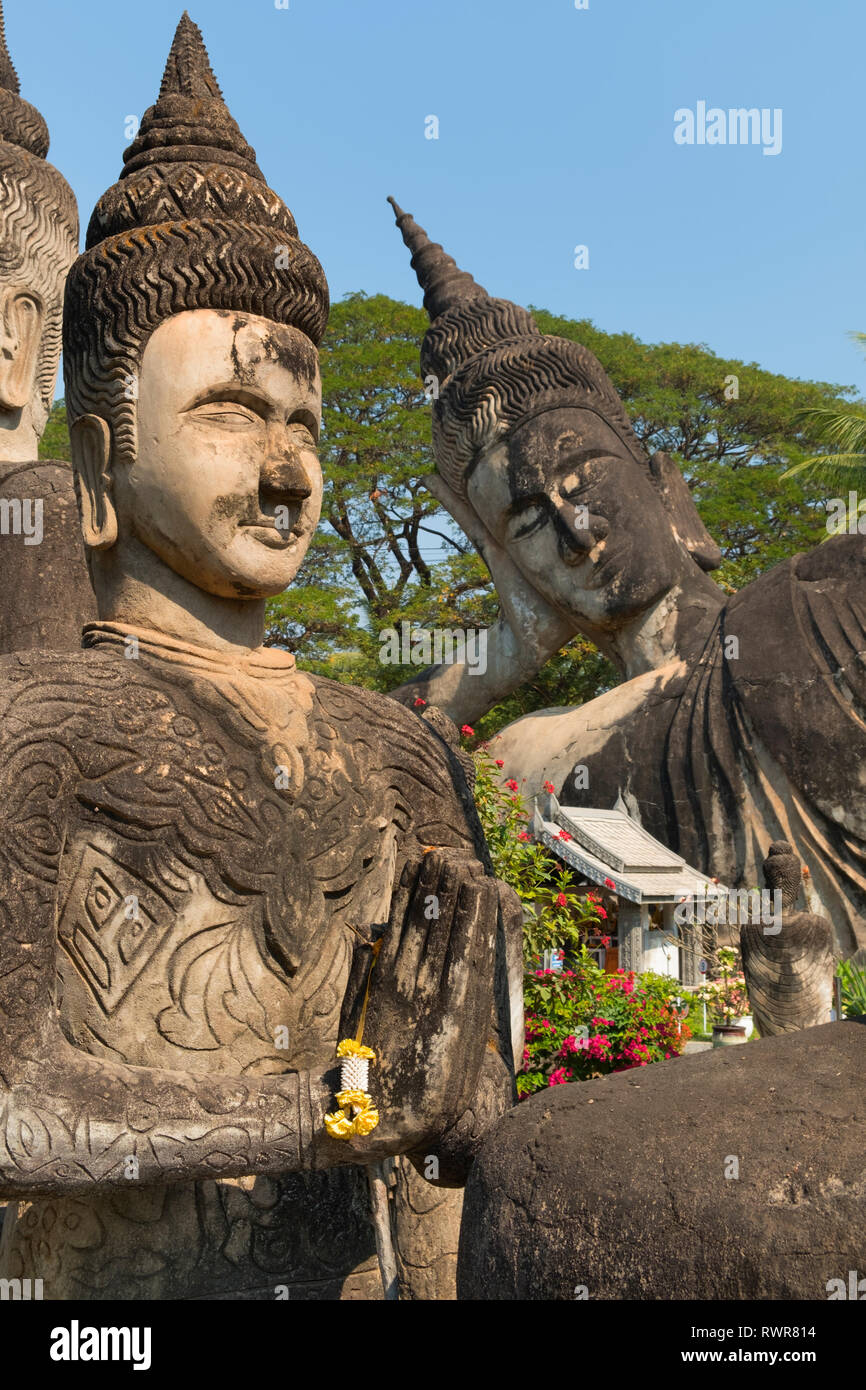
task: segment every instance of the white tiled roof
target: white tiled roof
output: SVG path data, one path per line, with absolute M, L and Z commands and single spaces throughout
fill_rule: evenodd
M 656 840 L 624 811 L 593 808 L 559 807 L 554 798 L 548 798 L 549 808 L 556 818 L 548 821 L 537 812 L 531 826 L 533 835 L 584 877 L 600 885 L 610 879 L 618 896 L 636 903 L 679 902 L 682 898 L 704 895 L 708 897 L 727 895 L 728 889 L 709 880 L 706 875 L 688 865 L 685 860 Z M 565 840 L 559 836 L 563 829 L 572 838 Z

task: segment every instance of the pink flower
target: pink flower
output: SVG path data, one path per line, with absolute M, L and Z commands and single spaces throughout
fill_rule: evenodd
M 501 759 L 495 759 L 495 765 L 499 768 L 504 767 L 504 761 Z
M 563 1066 L 553 1072 L 549 1079 L 549 1085 L 566 1084 L 573 1074 Z
M 527 841 L 531 838 L 526 831 L 520 831 L 517 837 L 519 841 Z
M 461 728 L 461 733 L 464 735 L 470 736 L 474 735 L 474 729 L 470 726 L 468 724 L 464 724 Z
M 414 706 L 416 708 L 425 706 L 427 703 L 423 698 L 417 697 L 414 701 Z

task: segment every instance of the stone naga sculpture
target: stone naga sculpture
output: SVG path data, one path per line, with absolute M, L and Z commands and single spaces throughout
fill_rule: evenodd
M 71 469 L 66 462 L 38 459 L 38 446 L 51 408 L 60 357 L 63 295 L 66 274 L 78 251 L 78 218 L 75 197 L 61 174 L 44 159 L 50 143 L 47 127 L 39 112 L 19 96 L 19 81 L 7 50 L 3 12 L 0 4 L 0 572 L 3 578 L 0 605 L 0 653 L 41 646 L 57 649 L 78 648 L 82 625 L 96 615 L 85 564 Z
M 866 629 L 866 537 L 838 536 L 775 567 L 728 599 L 707 573 L 719 563 L 719 551 L 705 531 L 679 469 L 665 454 L 647 455 L 599 361 L 580 345 L 539 334 L 529 314 L 510 303 L 492 299 L 398 208 L 398 223 L 410 248 L 432 321 L 422 347 L 422 373 L 438 380 L 432 428 L 438 473 L 428 484 L 480 548 L 503 600 L 503 618 L 491 634 L 486 678 L 458 666 L 428 672 L 400 692 L 409 703 L 417 693 L 459 718 L 511 689 L 574 631 L 583 632 L 621 669 L 624 683 L 582 707 L 543 710 L 514 721 L 490 746 L 530 803 L 549 780 L 562 804 L 611 807 L 619 797 L 652 835 L 734 888 L 757 882 L 763 845 L 784 838 L 810 871 L 811 910 L 827 913 L 843 950 L 866 944 L 866 806 L 860 773 L 866 759 L 866 677 L 861 657 Z
M 460 1183 L 486 1125 L 512 1102 L 513 1083 L 506 954 L 519 955 L 519 908 L 497 889 L 460 761 L 426 721 L 387 698 L 299 673 L 289 653 L 262 647 L 265 601 L 294 579 L 318 521 L 323 483 L 316 450 L 322 408 L 317 347 L 329 316 L 326 277 L 226 108 L 197 28 L 185 14 L 176 32 L 157 103 L 146 112 L 119 181 L 99 201 L 67 285 L 63 361 L 83 529 L 99 611 L 79 654 L 20 653 L 0 663 L 0 1025 L 0 1194 L 21 1202 L 3 1274 L 44 1278 L 47 1297 L 367 1297 L 379 1290 L 363 1164 L 397 1153 L 436 1154 L 443 1182 Z M 367 1137 L 330 1138 L 324 1124 L 338 1086 L 337 1041 L 357 1033 L 368 988 L 364 1041 L 378 1054 L 370 1082 L 380 1123 Z
M 826 917 L 795 910 L 801 884 L 801 866 L 788 843 L 780 841 L 770 845 L 763 867 L 767 888 L 781 895 L 781 920 L 768 931 L 765 923 L 745 922 L 740 929 L 741 954 L 750 1006 L 760 1032 L 764 1037 L 829 1022 L 833 1003 L 833 981 L 838 954 L 834 946 L 832 927 Z

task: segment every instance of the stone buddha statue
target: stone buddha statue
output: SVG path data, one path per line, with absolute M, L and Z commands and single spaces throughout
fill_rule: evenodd
M 458 720 L 488 709 L 535 670 L 576 631 L 588 636 L 620 669 L 624 683 L 582 707 L 545 709 L 514 721 L 490 746 L 530 801 L 551 781 L 562 804 L 611 807 L 619 796 L 652 835 L 733 888 L 754 886 L 769 843 L 785 840 L 810 871 L 808 909 L 828 915 L 844 952 L 866 943 L 866 804 L 862 770 L 866 756 L 866 681 L 864 671 L 866 540 L 844 535 L 781 563 L 728 600 L 709 575 L 721 556 L 702 524 L 680 471 L 664 452 L 648 458 L 607 375 L 592 354 L 576 343 L 540 334 L 529 313 L 506 301 L 493 299 L 404 213 L 395 208 L 432 319 L 422 347 L 422 375 L 436 380 L 432 430 L 438 474 L 428 484 L 475 543 L 492 572 L 503 614 L 490 635 L 485 677 L 458 666 L 430 670 L 397 693 L 409 703 L 419 694 Z
M 758 922 L 744 922 L 740 928 L 740 946 L 749 1006 L 762 1037 L 775 1036 L 784 1032 L 813 1027 L 829 1022 L 834 1003 L 834 978 L 838 954 L 834 944 L 831 924 L 826 917 L 797 909 L 802 877 L 800 864 L 787 842 L 781 841 L 770 845 L 763 869 L 767 889 L 779 893 L 782 913 L 779 931 L 768 932 Z
M 513 1059 L 506 958 L 519 961 L 519 907 L 495 881 L 460 759 L 428 722 L 388 698 L 300 673 L 289 653 L 263 647 L 265 601 L 293 581 L 318 521 L 323 483 L 316 450 L 322 408 L 317 347 L 329 316 L 326 278 L 284 202 L 270 189 L 222 98 L 198 29 L 185 14 L 175 35 L 157 102 L 145 114 L 119 180 L 99 201 L 67 285 L 63 362 L 83 533 L 99 613 L 77 654 L 20 653 L 1 662 L 0 1015 L 2 1022 L 0 1193 L 20 1204 L 5 1238 L 4 1275 L 42 1277 L 52 1298 L 381 1298 L 364 1168 L 391 1155 L 435 1156 L 441 1182 L 459 1186 L 486 1126 L 512 1102 Z M 360 1034 L 376 1055 L 369 1086 L 380 1120 L 369 1133 L 336 1138 L 324 1124 L 338 1090 L 337 1042 Z
M 0 653 L 42 646 L 57 650 L 79 647 L 82 624 L 95 617 L 95 605 L 86 570 L 70 466 L 62 461 L 38 460 L 38 447 L 52 404 L 60 356 L 63 295 L 66 274 L 78 251 L 78 220 L 75 196 L 59 172 L 45 159 L 50 139 L 41 113 L 19 96 L 19 81 L 7 50 L 3 13 L 0 5 L 0 335 L 0 571 L 3 580 L 0 604 Z

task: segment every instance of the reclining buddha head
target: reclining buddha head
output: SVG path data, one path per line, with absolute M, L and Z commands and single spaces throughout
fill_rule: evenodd
M 469 502 L 494 539 L 505 548 L 526 579 L 554 607 L 588 627 L 604 630 L 635 618 L 679 582 L 720 564 L 720 553 L 703 526 L 678 467 L 666 454 L 646 455 L 610 380 L 591 351 L 569 340 L 541 334 L 530 313 L 511 302 L 492 298 L 394 203 L 397 220 L 425 294 L 424 303 L 432 321 L 422 344 L 422 375 L 435 378 L 433 433 L 438 472 L 452 491 Z

